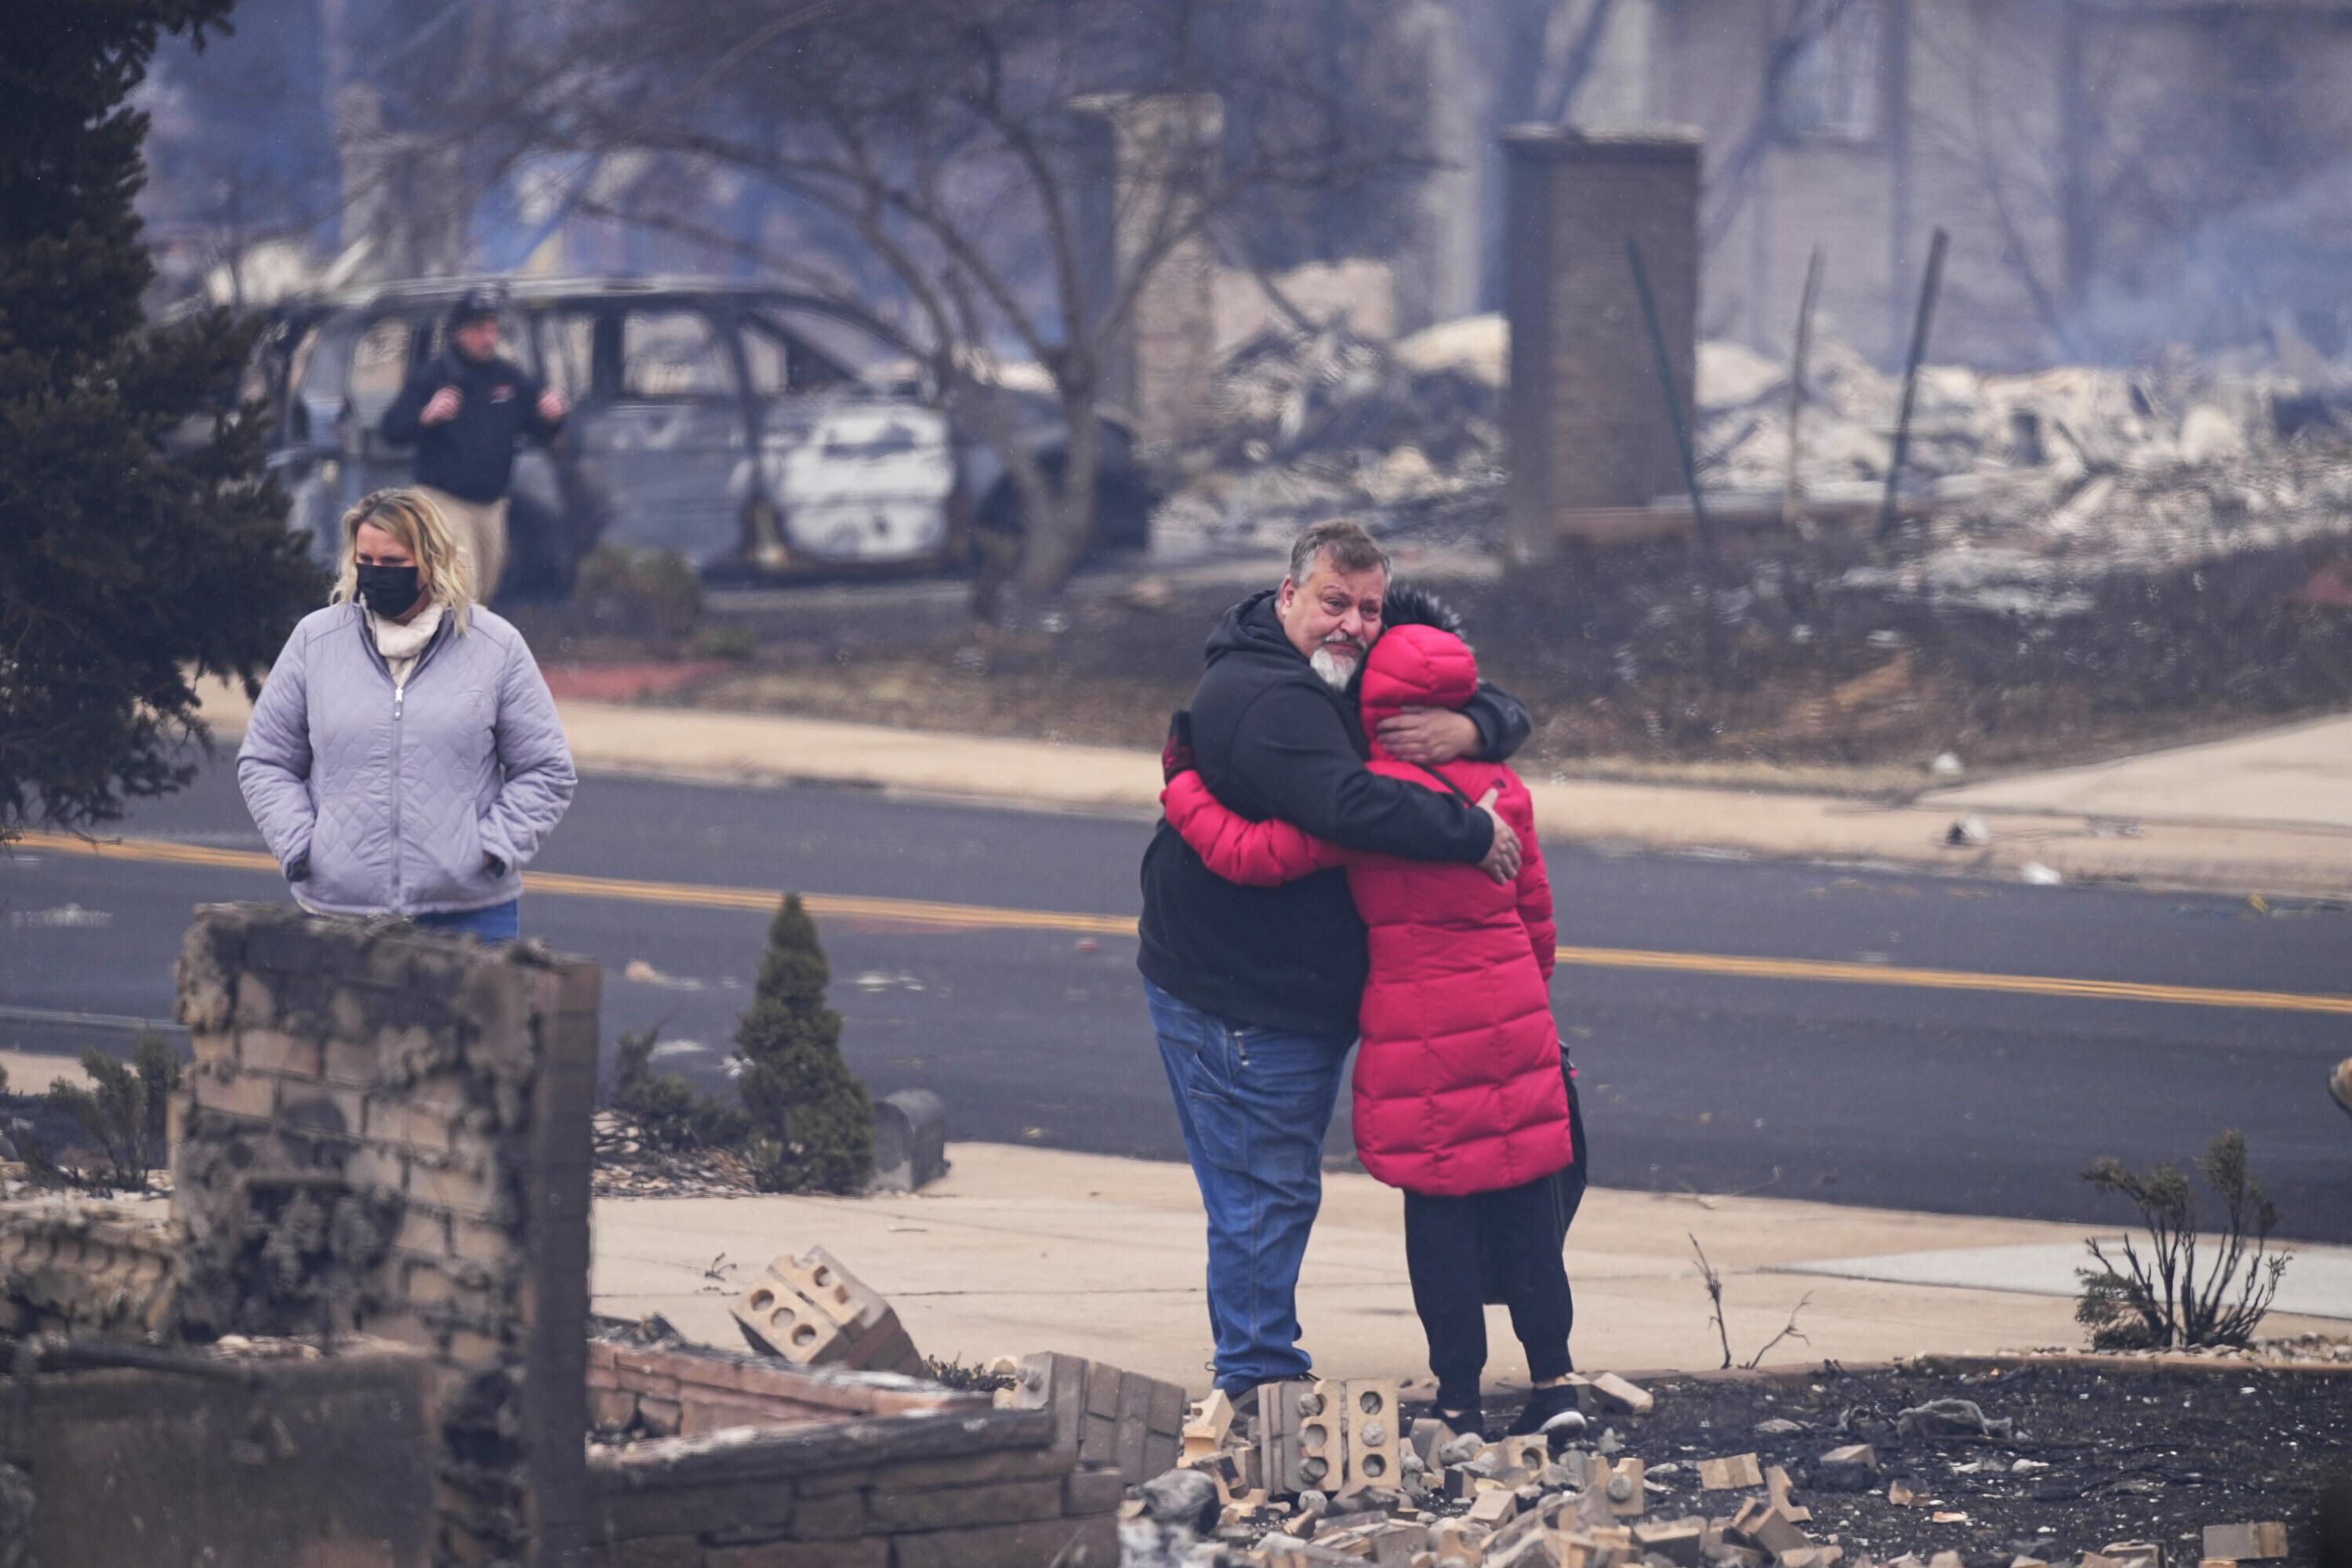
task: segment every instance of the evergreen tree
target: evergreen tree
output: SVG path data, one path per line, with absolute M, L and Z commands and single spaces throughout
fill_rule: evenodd
M 165 793 L 194 774 L 177 754 L 196 711 L 192 676 L 227 672 L 254 684 L 302 609 L 320 597 L 317 575 L 284 526 L 285 498 L 265 473 L 262 426 L 235 404 L 251 331 L 215 310 L 163 329 L 143 323 L 141 298 L 154 274 L 131 204 L 142 184 L 146 116 L 127 106 L 163 35 L 222 33 L 233 0 L 80 0 L 0 6 L 0 102 L 8 106 L 0 142 L 0 837 L 33 820 L 79 826 L 119 818 L 125 798 Z
M 787 894 L 769 929 L 769 947 L 761 963 L 753 1002 L 738 1025 L 737 1041 L 745 1068 L 737 1086 L 764 1149 L 762 1184 L 767 1191 L 861 1192 L 872 1176 L 873 1118 L 868 1091 L 847 1068 L 838 1048 L 843 1020 L 824 1003 L 830 971 L 814 924 L 797 894 Z

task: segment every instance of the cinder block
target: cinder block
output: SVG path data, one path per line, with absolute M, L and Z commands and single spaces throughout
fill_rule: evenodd
M 1612 1514 L 1620 1519 L 1638 1518 L 1646 1509 L 1646 1496 L 1643 1482 L 1643 1463 L 1639 1458 L 1628 1457 L 1612 1464 L 1604 1457 L 1596 1454 L 1591 1459 L 1588 1489 L 1599 1492 L 1607 1501 Z
M 1370 1488 L 1395 1488 L 1402 1481 L 1402 1445 L 1397 1385 L 1387 1381 L 1349 1381 L 1344 1384 L 1346 1435 L 1346 1479 L 1341 1490 L 1350 1492 Z
M 1775 1465 L 1765 1471 L 1765 1479 L 1769 1503 L 1793 1522 L 1801 1523 L 1810 1522 L 1812 1517 L 1810 1509 L 1794 1503 L 1790 1495 L 1793 1484 L 1784 1467 Z
M 1705 1520 L 1697 1517 L 1687 1517 L 1677 1521 L 1644 1522 L 1632 1527 L 1634 1542 L 1645 1554 L 1663 1557 L 1686 1568 L 1696 1568 L 1701 1560 Z
M 2207 1559 L 2224 1559 L 2233 1562 L 2264 1561 L 2287 1557 L 2289 1551 L 2286 1526 L 2282 1521 L 2206 1526 L 2202 1535 L 2203 1556 Z
M 875 1328 L 890 1310 L 886 1300 L 847 1270 L 822 1247 L 813 1247 L 798 1258 L 780 1257 L 770 1263 L 769 1271 L 781 1279 L 833 1321 L 845 1329 L 859 1331 Z
M 1345 1384 L 1333 1381 L 1317 1381 L 1297 1405 L 1300 1478 L 1308 1486 L 1335 1494 L 1347 1489 L 1345 1423 L 1347 1405 Z
M 1758 1456 L 1752 1452 L 1734 1456 L 1702 1459 L 1697 1463 L 1701 1489 L 1716 1490 L 1750 1488 L 1763 1485 L 1763 1474 Z
M 1517 1481 L 1537 1476 L 1551 1463 L 1549 1441 L 1542 1434 L 1502 1436 L 1495 1446 L 1502 1464 L 1501 1478 Z
M 838 1360 L 847 1346 L 847 1336 L 840 1324 L 810 1303 L 772 1269 L 751 1286 L 730 1310 L 752 1348 L 800 1365 L 816 1365 Z
M 1654 1399 L 1649 1393 L 1613 1373 L 1602 1373 L 1591 1376 L 1589 1384 L 1600 1400 L 1603 1412 L 1636 1415 L 1648 1415 L 1654 1407 Z
M 1182 1459 L 1188 1466 L 1208 1458 L 1225 1446 L 1225 1436 L 1234 1427 L 1234 1403 L 1222 1388 L 1212 1388 L 1207 1397 L 1184 1413 Z

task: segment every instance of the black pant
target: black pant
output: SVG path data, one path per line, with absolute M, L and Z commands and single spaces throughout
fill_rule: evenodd
M 1430 1365 L 1438 1381 L 1440 1403 L 1456 1406 L 1475 1400 L 1487 1353 L 1481 1285 L 1482 1259 L 1494 1271 L 1535 1382 L 1557 1378 L 1572 1370 L 1568 1345 L 1574 1307 L 1562 1258 L 1555 1178 L 1548 1176 L 1514 1187 L 1459 1198 L 1404 1194 L 1406 1251 L 1414 1300 L 1430 1347 Z

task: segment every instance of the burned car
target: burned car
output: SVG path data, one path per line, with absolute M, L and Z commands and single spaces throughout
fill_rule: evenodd
M 567 593 L 580 560 L 599 544 L 677 552 L 708 578 L 752 582 L 791 575 L 950 568 L 969 563 L 985 536 L 1018 534 L 1021 507 L 998 452 L 956 426 L 895 348 L 821 300 L 759 285 L 675 279 L 571 281 L 520 279 L 505 285 L 500 351 L 562 395 L 572 410 L 556 444 L 519 453 L 510 491 L 509 594 Z M 293 499 L 290 524 L 310 530 L 321 560 L 333 554 L 335 520 L 364 492 L 408 480 L 413 453 L 383 438 L 378 424 L 412 371 L 443 351 L 446 308 L 478 279 L 393 284 L 328 299 L 289 302 L 274 311 L 257 346 L 247 389 L 269 406 L 271 460 Z M 1123 422 L 1105 418 L 1097 549 L 1142 548 L 1152 495 Z M 1014 390 L 1024 446 L 1051 468 L 1067 441 L 1056 405 L 1040 391 Z

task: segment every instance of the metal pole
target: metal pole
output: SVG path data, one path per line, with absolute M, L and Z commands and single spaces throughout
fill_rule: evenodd
M 1892 535 L 1897 521 L 1897 490 L 1906 457 L 1918 371 L 1924 357 L 1938 292 L 1948 243 L 1948 233 L 1939 226 L 1934 230 L 1906 367 L 1902 395 L 1877 531 L 1882 542 Z
M 1811 249 L 1796 325 L 1788 420 L 1788 456 L 1782 511 L 1784 525 L 1801 533 L 1808 531 L 1802 522 L 1800 462 L 1801 445 L 1801 423 L 1811 323 L 1824 261 L 1822 247 L 1817 243 Z
M 1630 235 L 1624 244 L 1653 350 L 1660 385 L 1690 500 L 1706 575 L 1705 652 L 1710 677 L 1720 668 L 1720 633 L 1714 612 L 1718 554 L 1713 528 L 1701 494 L 1690 430 L 1640 246 Z

